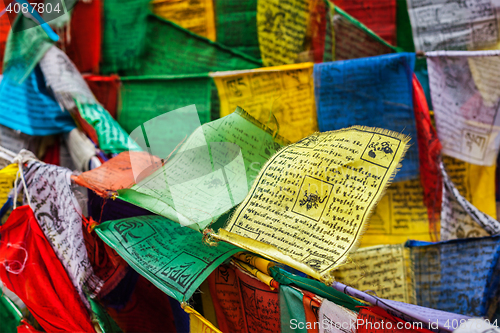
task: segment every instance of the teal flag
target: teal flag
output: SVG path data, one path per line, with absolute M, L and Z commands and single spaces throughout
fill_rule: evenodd
M 216 268 L 232 255 L 243 250 L 227 243 L 220 242 L 213 246 L 207 245 L 203 240 L 203 235 L 189 228 L 184 227 L 163 217 L 151 215 L 104 222 L 95 228 L 96 232 L 105 243 L 117 251 L 135 270 L 146 278 L 162 291 L 181 302 L 189 300 L 198 287 L 211 273 Z
M 307 333 L 307 329 L 305 324 L 307 322 L 303 302 L 303 296 L 300 291 L 292 287 L 284 285 L 280 285 L 280 293 L 279 291 L 280 305 L 281 333 Z M 305 323 L 300 325 L 295 325 L 295 330 L 294 327 L 292 319 L 296 323 Z
M 281 285 L 294 285 L 302 289 L 313 293 L 329 300 L 348 309 L 359 312 L 358 306 L 364 306 L 366 305 L 342 293 L 327 285 L 316 280 L 301 277 L 286 271 L 276 266 L 275 266 L 270 269 L 272 277 Z
M 97 134 L 99 146 L 105 153 L 118 153 L 131 150 L 138 151 L 142 150 L 128 135 L 104 108 L 99 104 L 82 104 L 75 100 L 78 109 L 81 117 L 90 125 L 93 127 Z

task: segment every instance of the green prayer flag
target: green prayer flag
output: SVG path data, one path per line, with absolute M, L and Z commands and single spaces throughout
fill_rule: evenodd
M 249 55 L 257 59 L 261 59 L 260 49 L 258 41 L 257 30 L 257 0 L 238 1 L 218 0 L 214 0 L 214 6 L 216 23 L 217 41 L 222 44 Z
M 280 285 L 294 285 L 302 289 L 313 293 L 329 300 L 348 309 L 359 312 L 358 306 L 364 306 L 366 305 L 350 297 L 319 281 L 298 276 L 288 272 L 274 265 L 270 270 L 272 276 Z
M 50 5 L 54 8 L 59 5 L 62 5 L 59 11 L 43 12 L 41 16 L 46 30 L 41 26 L 39 21 L 34 18 L 39 15 L 33 15 L 33 19 L 23 15 L 18 15 L 12 23 L 12 28 L 9 32 L 5 48 L 3 72 L 16 82 L 21 83 L 26 79 L 48 50 L 54 43 L 49 34 L 57 40 L 57 35 L 50 27 L 58 28 L 70 25 L 72 10 L 77 0 L 65 0 L 63 3 L 58 0 L 44 0 L 45 6 Z
M 20 311 L 14 303 L 4 295 L 0 295 L 0 332 L 17 332 L 17 326 L 19 326 L 22 318 L 22 315 Z
M 219 217 L 241 202 L 246 196 L 261 167 L 285 142 L 274 134 L 270 129 L 266 128 L 239 107 L 234 113 L 196 128 L 169 160 L 150 175 L 128 189 L 119 190 L 118 195 L 120 199 L 144 208 L 198 231 L 217 221 Z M 149 138 L 149 124 L 135 130 L 131 135 L 141 146 L 148 146 L 152 154 L 164 158 L 170 149 L 158 154 L 165 145 L 172 147 L 172 143 L 167 141 L 171 138 L 182 138 L 182 128 L 177 132 L 170 132 L 165 135 L 165 139 L 158 144 Z M 177 128 L 182 125 L 175 117 L 175 113 L 168 112 L 166 118 L 172 113 L 175 125 L 169 127 Z M 192 117 L 188 107 L 180 110 L 187 115 L 177 118 L 182 119 Z M 184 125 L 189 128 L 190 123 Z
M 407 0 L 397 0 L 397 11 L 396 15 L 397 25 L 397 46 L 405 52 L 415 52 L 415 48 L 412 29 L 407 6 Z M 425 93 L 429 109 L 432 110 L 432 100 L 431 100 L 429 83 L 427 66 L 427 62 L 424 57 L 420 58 L 417 57 L 414 71 Z
M 3 71 L 11 79 L 19 83 L 23 82 L 33 70 L 37 64 L 52 45 L 52 41 L 40 25 L 35 25 L 33 21 L 23 15 L 18 15 L 8 36 L 5 48 Z
M 201 125 L 210 121 L 211 87 L 212 79 L 207 75 L 176 75 L 178 76 L 122 77 L 121 80 L 122 84 L 120 89 L 121 103 L 121 107 L 118 111 L 118 122 L 126 132 L 130 133 L 140 125 L 156 117 L 176 109 L 192 104 L 196 105 Z M 162 129 L 163 134 L 166 129 Z
M 99 147 L 106 153 L 118 153 L 131 150 L 139 151 L 142 150 L 128 135 L 123 129 L 101 105 L 97 104 L 83 104 L 75 99 L 75 101 L 81 117 L 96 130 L 99 143 Z
M 415 52 L 412 29 L 407 6 L 407 0 L 397 0 L 396 24 L 397 32 L 396 30 L 397 37 L 397 46 L 405 52 Z
M 121 256 L 139 273 L 168 295 L 181 302 L 187 301 L 201 284 L 212 272 L 216 268 L 232 255 L 242 250 L 228 243 L 220 242 L 213 246 L 204 243 L 202 234 L 173 222 L 166 218 L 159 216 L 149 215 L 105 222 L 99 225 L 95 229 L 100 238 Z
M 261 62 L 247 55 L 234 50 L 193 33 L 172 22 L 153 15 L 149 15 L 147 21 L 146 43 L 143 55 L 139 58 L 139 68 L 125 71 L 127 76 L 150 75 L 188 74 L 207 73 L 213 71 L 225 71 L 257 68 L 262 66 Z
M 210 120 L 216 120 L 220 118 L 220 100 L 217 88 L 212 78 L 211 79 L 211 90 L 210 107 L 210 111 L 211 117 L 210 115 Z
M 305 324 L 307 322 L 305 312 L 303 301 L 303 296 L 300 291 L 286 285 L 280 285 L 280 293 L 279 291 L 280 305 L 281 333 L 307 333 L 308 331 Z M 296 324 L 301 323 L 305 323 L 302 325 L 296 325 L 295 330 L 292 326 L 292 319 L 294 319 Z
M 138 58 L 144 51 L 145 42 L 147 27 L 147 17 L 149 13 L 149 9 L 148 5 L 150 0 L 105 0 L 103 6 L 103 31 L 101 72 L 104 74 L 115 73 L 120 73 L 125 70 L 133 69 L 139 67 Z
M 200 36 L 172 22 L 159 17 L 151 13 L 148 5 L 150 0 L 105 0 L 104 5 L 104 22 L 101 72 L 105 74 L 116 73 L 126 76 L 207 73 L 211 71 L 222 71 L 257 68 L 262 66 L 262 62 L 256 58 Z M 247 26 L 245 26 L 243 35 L 252 41 L 253 37 L 248 37 Z M 226 19 L 225 24 L 229 27 Z
M 92 314 L 92 320 L 97 322 L 100 328 L 102 333 L 120 333 L 124 331 L 118 326 L 114 320 L 106 311 L 100 303 L 96 300 L 89 297 L 88 296 L 88 300 L 91 306 Z
M 332 26 L 332 18 L 334 14 L 330 7 L 328 7 L 328 0 L 324 0 L 327 2 L 326 11 L 326 25 L 325 38 L 323 58 L 323 62 L 328 62 L 333 61 L 334 51 L 334 42 L 333 40 L 334 36 L 334 32 Z

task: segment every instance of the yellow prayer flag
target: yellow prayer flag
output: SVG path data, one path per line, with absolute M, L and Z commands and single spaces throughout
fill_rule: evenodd
M 18 170 L 18 164 L 11 164 L 0 170 L 0 208 L 8 199 L 9 192 L 10 192 L 14 185 L 14 181 L 15 181 Z
M 461 194 L 465 198 L 479 210 L 495 219 L 497 218 L 495 194 L 495 175 L 496 165 L 488 166 L 481 166 L 462 161 L 452 157 L 444 156 L 443 161 L 449 176 Z
M 184 28 L 213 41 L 216 41 L 216 34 L 214 9 L 212 0 L 190 1 L 192 0 L 153 0 L 151 3 L 153 13 L 165 19 L 172 21 Z
M 213 300 L 210 291 L 208 279 L 207 279 L 200 285 L 199 289 L 201 293 L 201 298 L 203 310 L 204 317 L 211 323 L 216 327 L 218 328 L 218 325 L 216 313 Z
M 254 267 L 263 273 L 270 275 L 270 268 L 276 265 L 275 263 L 260 257 L 248 252 L 240 252 L 232 256 L 234 257 L 241 261 L 246 263 Z
M 215 327 L 215 326 L 202 316 L 202 315 L 192 308 L 188 306 L 184 307 L 184 311 L 189 314 L 190 320 L 190 332 L 193 333 L 223 333 Z
M 340 282 L 348 285 L 363 291 L 369 290 L 375 292 L 378 297 L 407 303 L 416 304 L 415 293 L 412 274 L 409 248 L 405 248 L 403 243 L 397 245 L 383 245 L 370 247 L 359 249 L 351 255 L 352 262 L 341 267 L 334 272 L 335 279 Z
M 366 221 L 380 199 L 385 188 L 394 175 L 397 167 L 408 146 L 409 138 L 402 134 L 382 129 L 355 126 L 347 129 L 315 134 L 280 150 L 264 165 L 245 200 L 237 209 L 228 224 L 213 237 L 235 244 L 240 247 L 297 269 L 315 278 L 328 282 L 332 281 L 332 271 L 346 261 L 349 253 L 356 249 L 366 226 Z
M 220 100 L 220 113 L 221 117 L 227 116 L 239 106 L 262 123 L 270 127 L 277 120 L 279 135 L 293 143 L 319 130 L 318 129 L 314 94 L 313 69 L 313 63 L 297 64 L 250 70 L 225 72 L 219 72 L 211 74 L 217 87 Z
M 241 261 L 233 258 L 232 262 L 235 266 L 239 267 L 242 270 L 253 276 L 270 287 L 271 290 L 274 290 L 277 283 L 275 282 L 274 281 L 273 277 L 272 277 L 256 268 L 247 264 L 247 263 Z
M 310 13 L 310 6 L 309 1 L 305 0 L 258 0 L 257 5 L 257 26 L 258 38 L 262 59 L 265 66 L 272 66 L 295 63 L 303 49 L 309 23 Z
M 423 201 L 423 194 L 419 179 L 391 184 L 377 206 L 369 221 L 369 225 L 361 243 L 362 247 L 384 244 L 395 244 L 402 243 L 409 239 L 425 241 L 432 241 L 429 226 L 427 211 Z M 496 219 L 495 182 L 495 166 L 481 166 L 468 163 L 445 155 L 444 162 L 451 178 L 462 195 L 481 211 Z
M 423 201 L 423 190 L 420 179 L 415 179 L 391 184 L 375 209 L 369 220 L 369 225 L 361 243 L 362 247 L 385 244 L 396 244 L 403 243 L 409 239 L 425 241 L 432 241 L 429 224 L 427 209 Z

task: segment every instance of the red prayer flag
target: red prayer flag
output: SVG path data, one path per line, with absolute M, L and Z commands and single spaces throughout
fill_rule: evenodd
M 309 28 L 312 40 L 311 41 L 311 45 L 313 60 L 315 63 L 319 63 L 323 62 L 324 51 L 325 47 L 325 42 L 327 22 L 327 10 L 326 3 L 322 0 L 313 0 L 310 5 L 312 7 L 311 9 L 310 28 Z
M 75 4 L 71 18 L 70 29 L 70 39 L 62 39 L 62 48 L 80 72 L 93 72 L 97 73 L 99 70 L 99 65 L 101 49 L 101 0 L 93 0 L 91 1 L 79 1 Z
M 305 313 L 307 323 L 314 323 L 319 322 L 319 309 L 321 305 L 320 301 L 315 297 L 316 295 L 310 292 L 301 289 L 303 296 L 303 302 Z M 307 328 L 307 333 L 320 333 L 316 325 L 312 325 L 312 328 Z
M 112 308 L 108 308 L 108 313 L 125 332 L 169 332 L 176 333 L 177 331 L 174 322 L 175 322 L 168 295 L 165 294 L 143 277 L 141 275 L 138 280 L 133 293 L 125 308 L 118 310 Z
M 114 119 L 117 119 L 117 112 L 118 98 L 120 87 L 121 82 L 119 77 L 115 75 L 109 76 L 89 75 L 85 75 L 84 78 L 89 86 L 92 92 L 105 109 L 109 112 Z
M 442 147 L 435 129 L 432 125 L 426 98 L 423 89 L 415 75 L 413 76 L 413 90 L 414 110 L 417 132 L 417 140 L 419 153 L 420 175 L 421 182 L 424 194 L 424 203 L 427 208 L 430 225 L 431 239 L 438 240 L 439 231 L 438 224 L 440 217 L 442 194 L 442 182 L 441 173 L 439 167 L 439 160 Z
M 56 137 L 53 142 L 47 149 L 45 155 L 43 159 L 43 162 L 47 164 L 51 164 L 60 166 L 60 141 L 59 137 Z
M 89 233 L 84 227 L 82 230 L 89 259 L 92 265 L 95 275 L 99 277 L 104 283 L 99 292 L 98 297 L 101 298 L 105 296 L 116 287 L 126 274 L 129 266 L 113 249 L 108 246 L 93 232 Z
M 423 323 L 410 323 L 391 315 L 381 308 L 375 306 L 373 307 L 364 307 L 360 310 L 357 321 L 357 332 L 362 333 L 433 333 L 429 330 L 423 328 Z
M 333 0 L 334 4 L 339 7 L 362 23 L 390 44 L 395 46 L 396 42 L 396 0 Z
M 22 300 L 44 330 L 48 332 L 95 332 L 89 314 L 62 265 L 40 227 L 30 207 L 26 205 L 14 210 L 5 224 L 0 227 L 0 278 L 6 287 L 13 292 Z
M 243 310 L 240 301 L 238 281 L 234 267 L 227 265 L 220 265 L 208 278 L 209 287 L 213 302 L 219 328 L 223 332 L 236 332 L 240 330 L 243 332 L 247 332 L 244 328 Z
M 4 15 L 0 16 L 0 57 L 1 61 L 3 61 L 5 50 L 6 43 L 8 35 L 11 29 L 11 25 L 10 20 L 8 15 Z M 2 1 L 1 3 L 0 1 L 0 10 L 4 10 L 6 1 Z M 2 68 L 0 68 L 0 73 L 2 72 Z
M 17 327 L 17 333 L 42 333 L 42 332 L 36 329 L 31 325 L 24 319 L 21 320 L 21 325 Z
M 221 265 L 208 277 L 210 292 L 213 300 L 219 328 L 222 332 L 269 333 L 281 332 L 281 327 L 279 301 L 279 287 L 273 291 L 264 283 L 239 269 L 229 265 Z

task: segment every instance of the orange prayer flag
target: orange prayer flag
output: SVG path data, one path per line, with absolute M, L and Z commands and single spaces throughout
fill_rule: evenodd
M 130 152 L 124 152 L 111 159 L 99 167 L 90 171 L 85 172 L 77 176 L 72 176 L 72 178 L 78 185 L 83 186 L 92 190 L 102 197 L 109 197 L 110 193 L 122 189 L 127 188 L 136 183 L 136 179 L 132 167 L 132 160 L 133 162 L 134 170 L 143 170 L 138 177 L 143 174 L 154 171 L 154 166 L 161 166 L 161 159 L 146 152 L 138 152 L 132 151 Z

